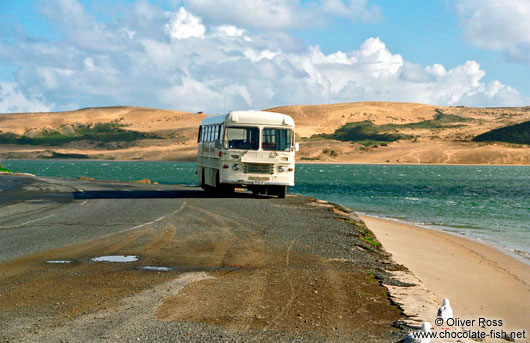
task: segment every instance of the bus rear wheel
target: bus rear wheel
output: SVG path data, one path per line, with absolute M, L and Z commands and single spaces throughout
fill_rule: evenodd
M 201 188 L 203 189 L 205 193 L 209 195 L 213 194 L 215 189 L 211 186 L 206 183 L 204 168 L 203 167 L 202 173 L 202 177 Z

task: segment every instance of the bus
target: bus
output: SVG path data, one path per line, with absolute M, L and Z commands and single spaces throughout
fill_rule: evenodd
M 221 193 L 233 192 L 237 188 L 245 188 L 255 195 L 260 194 L 275 195 L 281 198 L 285 198 L 287 186 L 294 186 L 295 153 L 298 149 L 298 143 L 295 143 L 294 122 L 290 116 L 280 113 L 257 111 L 234 111 L 223 115 L 209 116 L 201 122 L 198 135 L 197 175 L 199 183 L 205 191 L 214 191 Z

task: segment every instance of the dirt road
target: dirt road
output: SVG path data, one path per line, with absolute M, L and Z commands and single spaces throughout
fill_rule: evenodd
M 289 196 L 285 199 L 256 197 L 243 193 L 226 198 L 206 197 L 201 190 L 192 187 L 76 181 L 19 177 L 0 177 L 0 218 L 0 288 L 0 342 L 138 342 L 180 342 L 273 341 L 394 342 L 403 336 L 403 332 L 392 325 L 400 318 L 400 309 L 390 303 L 381 282 L 393 283 L 385 271 L 397 268 L 354 215 L 307 197 Z M 137 261 L 123 263 L 95 262 L 93 258 L 108 255 L 137 256 Z M 47 263 L 47 261 L 68 261 L 68 263 Z

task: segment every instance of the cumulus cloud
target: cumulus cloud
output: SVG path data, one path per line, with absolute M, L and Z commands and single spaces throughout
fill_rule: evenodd
M 494 50 L 505 50 L 511 58 L 521 62 L 530 63 L 530 20 L 530 2 L 526 0 L 512 0 L 508 1 L 486 0 L 454 0 L 453 3 L 464 29 L 464 34 L 467 39 L 479 46 Z
M 35 112 L 46 112 L 50 111 L 50 106 L 45 104 L 42 100 L 35 96 L 27 98 L 19 88 L 13 83 L 0 82 L 0 113 Z
M 449 69 L 440 64 L 424 66 L 406 61 L 401 55 L 393 53 L 378 37 L 368 38 L 359 48 L 349 51 L 338 51 L 326 54 L 317 46 L 305 46 L 285 32 L 253 31 L 252 27 L 237 25 L 232 22 L 212 24 L 191 9 L 180 8 L 172 12 L 165 12 L 142 2 L 132 5 L 127 13 L 114 21 L 107 21 L 104 25 L 85 13 L 83 7 L 72 0 L 62 0 L 49 6 L 67 6 L 59 12 L 65 15 L 76 13 L 82 18 L 82 40 L 71 39 L 70 33 L 66 33 L 64 41 L 46 42 L 28 38 L 14 43 L 0 37 L 0 59 L 17 66 L 16 83 L 3 88 L 0 103 L 4 111 L 39 110 L 62 110 L 88 106 L 133 105 L 212 113 L 233 109 L 261 109 L 290 104 L 315 104 L 371 100 L 420 102 L 441 105 L 477 105 L 514 106 L 528 103 L 529 99 L 520 95 L 518 91 L 498 81 L 488 83 L 482 82 L 485 73 L 476 61 L 468 61 Z M 96 48 L 88 42 L 115 43 L 113 48 Z M 88 29 L 99 28 L 94 34 L 102 37 L 90 37 Z M 65 21 L 65 31 L 73 24 Z M 146 12 L 139 11 L 139 7 L 147 6 Z M 261 1 L 255 0 L 249 4 L 259 5 Z
M 312 26 L 317 22 L 321 21 L 320 15 L 313 6 L 303 6 L 299 1 L 287 0 L 216 0 L 213 7 L 211 0 L 184 0 L 184 6 L 188 8 L 193 12 L 199 14 L 210 22 L 223 24 L 227 23 L 266 30 L 279 30 L 288 28 Z
M 250 41 L 251 39 L 248 35 L 248 34 L 247 30 L 240 28 L 237 27 L 233 25 L 219 25 L 221 26 L 213 27 L 212 29 L 212 33 L 213 35 L 217 35 L 223 37 L 237 37 L 235 38 L 243 37 L 245 40 Z
M 204 37 L 206 31 L 206 27 L 202 23 L 201 18 L 195 16 L 190 13 L 181 7 L 177 13 L 168 13 L 170 20 L 165 26 L 166 31 L 172 39 L 177 39 L 200 38 Z

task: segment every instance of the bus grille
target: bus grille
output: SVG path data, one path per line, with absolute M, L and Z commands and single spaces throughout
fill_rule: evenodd
M 267 174 L 274 174 L 274 165 L 272 164 L 249 163 L 248 163 L 243 164 L 243 169 L 244 173 L 248 173 Z

